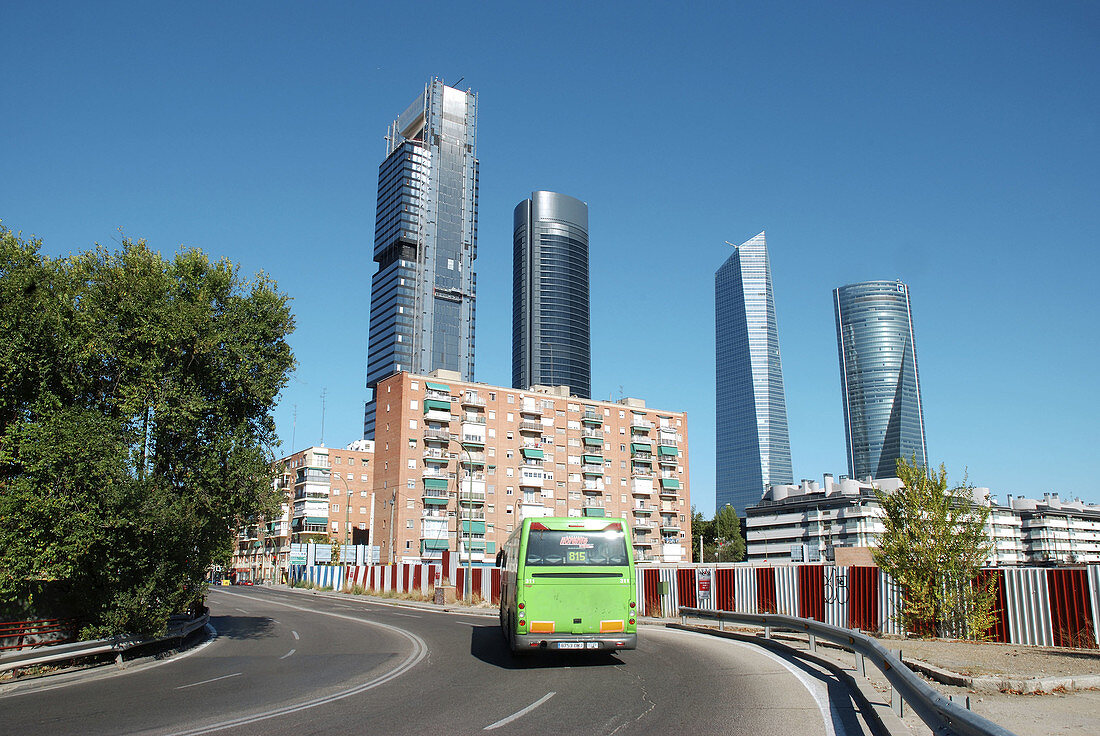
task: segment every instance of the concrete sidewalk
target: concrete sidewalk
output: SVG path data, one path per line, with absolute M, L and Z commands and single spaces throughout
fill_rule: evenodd
M 927 679 L 930 685 L 959 702 L 969 701 L 973 711 L 1021 736 L 1046 736 L 1052 734 L 1100 734 L 1100 651 L 1033 647 L 967 641 L 885 638 L 878 641 L 889 649 L 900 651 L 904 662 Z M 834 645 L 818 641 L 816 656 L 828 660 L 855 678 L 854 654 Z M 872 665 L 867 670 L 870 691 L 879 695 L 878 704 L 889 706 L 891 688 L 885 677 Z M 925 735 L 932 731 L 907 707 L 900 723 L 913 734 Z M 797 650 L 808 651 L 807 637 L 777 631 L 772 637 Z M 736 631 L 751 638 L 764 638 L 760 628 L 727 626 L 726 631 Z

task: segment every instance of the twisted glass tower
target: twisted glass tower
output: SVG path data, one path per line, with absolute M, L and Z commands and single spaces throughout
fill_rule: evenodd
M 758 503 L 769 485 L 793 483 L 793 476 L 775 307 L 765 234 L 761 233 L 735 248 L 734 252 L 715 274 L 716 360 L 716 510 L 730 503 L 741 516 L 746 507 Z
M 399 371 L 427 373 L 440 368 L 458 372 L 463 380 L 473 381 L 476 277 L 472 268 L 476 255 L 478 187 L 478 161 L 476 157 L 476 94 L 446 86 L 442 81 L 434 78 L 412 104 L 388 127 L 386 157 L 379 168 L 374 254 L 377 270 L 372 276 L 366 384 L 373 391 L 379 380 Z M 375 398 L 365 405 L 364 438 L 374 437 Z
M 925 465 L 927 454 L 908 286 L 899 281 L 870 281 L 839 287 L 833 293 L 844 413 L 849 475 L 855 478 L 891 478 L 897 476 L 896 461 L 900 456 L 910 460 L 915 454 L 918 464 Z
M 568 386 L 571 394 L 584 398 L 591 398 L 591 374 L 588 211 L 586 204 L 570 196 L 538 190 L 514 209 L 513 310 L 513 387 L 526 389 L 533 385 Z

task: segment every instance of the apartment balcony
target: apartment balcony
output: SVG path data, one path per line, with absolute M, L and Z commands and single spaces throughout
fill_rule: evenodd
M 427 479 L 431 478 L 449 480 L 453 477 L 450 473 L 428 466 L 426 466 L 422 472 L 422 478 Z
M 582 429 L 582 437 L 599 439 L 601 440 L 605 437 L 603 430 L 599 429 L 594 429 L 585 427 L 587 428 Z
M 444 507 L 448 505 L 450 496 L 449 492 L 445 489 L 426 487 L 421 492 L 423 504 L 427 507 L 432 506 L 437 507 L 441 506 Z
M 463 432 L 461 441 L 464 446 L 471 446 L 484 447 L 485 443 L 485 436 L 480 434 L 464 433 Z
M 427 400 L 440 401 L 449 403 L 454 399 L 449 393 L 433 390 L 427 390 L 425 393 L 425 399 Z
M 631 421 L 630 427 L 632 432 L 647 433 L 654 427 L 654 422 L 636 418 Z
M 662 454 L 658 456 L 659 465 L 669 467 L 678 465 L 679 458 L 678 455 Z
M 602 424 L 603 420 L 599 413 L 586 411 L 582 418 L 582 422 L 586 424 Z
M 543 488 L 544 479 L 541 476 L 537 477 L 533 477 L 521 475 L 518 481 L 519 487 L 524 488 L 524 487 L 531 488 Z
M 659 491 L 659 496 L 663 499 L 674 499 L 678 498 L 678 489 L 666 488 L 662 487 Z
M 635 519 L 633 523 L 633 528 L 636 534 L 640 534 L 644 535 L 654 528 L 653 522 L 646 518 Z
M 632 543 L 632 547 L 649 548 L 653 547 L 653 541 L 643 538 L 635 538 Z M 635 561 L 641 561 L 650 560 L 651 558 L 647 556 L 641 556 L 635 555 Z
M 525 402 L 520 409 L 520 414 L 542 416 L 543 414 L 543 410 L 537 402 Z
M 460 402 L 462 406 L 479 407 L 484 408 L 486 405 L 486 400 L 475 394 L 467 393 L 461 398 Z
M 631 468 L 631 479 L 647 479 L 652 480 L 653 476 L 653 472 L 651 468 L 641 466 L 637 466 Z
M 449 411 L 444 411 L 433 409 L 425 412 L 424 417 L 425 421 L 431 421 L 443 423 L 449 423 L 453 417 Z
M 424 429 L 424 437 L 425 441 L 434 441 L 449 442 L 451 438 L 451 434 L 447 429 L 429 428 Z
M 459 514 L 459 519 L 466 520 L 483 521 L 486 517 L 484 510 L 480 508 L 466 507 L 460 507 Z
M 474 490 L 460 489 L 459 494 L 459 498 L 460 502 L 465 503 L 484 504 L 486 496 L 484 490 Z
M 634 515 L 638 517 L 650 517 L 654 513 L 655 509 L 654 507 L 646 506 L 637 506 L 632 509 Z
M 582 491 L 598 491 L 602 492 L 604 488 L 602 481 L 583 480 Z
M 439 448 L 431 448 L 429 447 L 424 449 L 423 457 L 425 462 L 446 463 L 450 462 L 450 457 L 447 452 Z
M 604 471 L 603 465 L 589 464 L 582 467 L 582 474 L 589 475 L 602 476 Z
M 520 422 L 519 429 L 520 432 L 533 432 L 542 433 L 543 427 L 541 422 L 525 420 Z
M 462 424 L 469 424 L 484 425 L 486 424 L 486 420 L 485 416 L 478 414 L 466 414 L 461 419 Z
M 478 452 L 468 453 L 470 452 L 462 452 L 459 456 L 460 462 L 463 466 L 476 467 L 484 467 L 486 461 L 486 457 L 484 453 Z

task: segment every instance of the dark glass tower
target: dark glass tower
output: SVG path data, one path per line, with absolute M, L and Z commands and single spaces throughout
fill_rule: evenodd
M 743 516 L 746 507 L 758 503 L 769 485 L 794 483 L 773 290 L 764 232 L 734 248 L 734 253 L 715 273 L 716 354 L 716 510 L 730 503 Z
M 458 372 L 463 380 L 473 381 L 476 277 L 472 269 L 476 254 L 478 189 L 478 161 L 476 157 L 476 94 L 451 88 L 434 78 L 419 97 L 388 128 L 386 157 L 379 168 L 374 254 L 377 270 L 372 277 L 366 384 L 373 391 L 379 380 L 399 371 L 426 373 L 441 368 Z M 364 438 L 374 438 L 374 396 L 365 407 Z
M 590 399 L 591 386 L 588 214 L 587 205 L 571 196 L 539 190 L 514 209 L 513 306 L 513 387 L 525 389 L 533 385 L 568 386 L 571 394 Z
M 855 478 L 891 478 L 897 476 L 896 461 L 900 456 L 910 460 L 915 454 L 918 464 L 925 465 L 927 455 L 908 287 L 899 281 L 871 281 L 839 287 L 833 291 L 845 422 L 849 474 Z

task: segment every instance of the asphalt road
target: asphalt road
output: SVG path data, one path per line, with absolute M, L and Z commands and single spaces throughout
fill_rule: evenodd
M 667 733 L 779 735 L 863 733 L 846 690 L 826 673 L 743 643 L 655 627 L 642 627 L 637 650 L 614 654 L 566 654 L 513 658 L 504 646 L 495 616 L 459 615 L 261 587 L 212 589 L 208 599 L 215 636 L 211 642 L 164 661 L 86 674 L 70 682 L 46 683 L 0 696 L 0 734 L 176 734 L 226 733 L 259 735 L 480 733 L 537 735 Z

